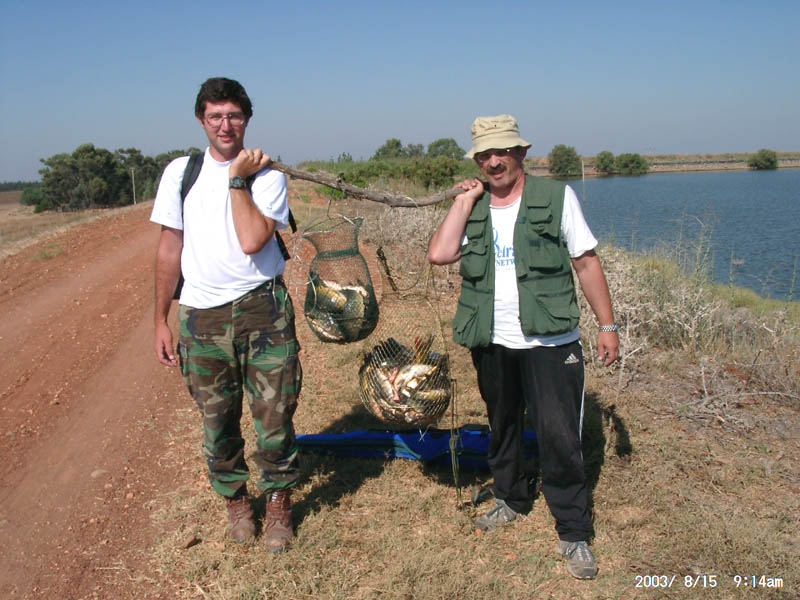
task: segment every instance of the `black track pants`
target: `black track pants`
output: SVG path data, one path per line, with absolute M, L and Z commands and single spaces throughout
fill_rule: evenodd
M 562 346 L 517 350 L 496 345 L 472 350 L 472 357 L 477 373 L 479 390 L 486 404 L 491 432 L 488 461 L 494 480 L 495 497 L 505 500 L 511 508 L 519 512 L 527 512 L 530 508 L 527 479 L 524 470 L 523 439 L 525 408 L 537 437 L 543 495 L 554 517 L 559 538 L 566 541 L 588 540 L 592 530 L 581 445 L 584 386 L 583 352 L 579 341 Z

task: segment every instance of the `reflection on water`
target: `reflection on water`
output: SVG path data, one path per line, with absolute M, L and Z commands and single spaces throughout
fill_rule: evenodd
M 589 224 L 597 239 L 634 251 L 641 251 L 660 246 L 696 249 L 701 246 L 710 251 L 714 281 L 750 288 L 762 296 L 780 299 L 798 299 L 796 278 L 800 259 L 800 169 L 781 169 L 774 171 L 746 171 L 703 173 L 663 173 L 634 177 L 594 178 L 569 182 L 581 200 Z

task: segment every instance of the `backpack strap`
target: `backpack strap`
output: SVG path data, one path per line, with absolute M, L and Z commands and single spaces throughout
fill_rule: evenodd
M 189 156 L 189 160 L 183 174 L 181 186 L 181 197 L 182 207 L 188 194 L 198 177 L 203 165 L 204 153 L 194 153 Z M 275 230 L 275 237 L 284 260 L 289 260 L 291 257 L 279 232 Z M 289 208 L 289 224 L 293 233 L 297 231 L 297 227 L 293 214 Z M 247 188 L 252 192 L 252 186 L 257 174 L 254 174 L 247 178 Z M 182 276 L 176 293 L 179 293 L 182 286 Z
M 203 163 L 204 153 L 194 153 L 189 155 L 189 160 L 183 174 L 181 185 L 181 208 L 183 213 L 183 206 L 186 198 L 190 190 L 198 178 Z M 184 282 L 183 276 L 181 271 L 172 299 L 179 299 Z
M 196 181 L 203 165 L 204 153 L 194 153 L 189 156 L 189 160 L 183 174 L 181 186 L 181 198 L 182 206 L 190 190 Z

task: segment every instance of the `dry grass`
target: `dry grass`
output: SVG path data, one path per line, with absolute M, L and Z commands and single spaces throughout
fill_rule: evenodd
M 689 598 L 794 597 L 800 585 L 798 522 L 800 492 L 798 418 L 800 391 L 800 315 L 797 305 L 743 299 L 737 290 L 714 290 L 702 276 L 686 276 L 673 256 L 632 256 L 613 247 L 601 250 L 622 331 L 623 360 L 608 369 L 588 359 L 584 455 L 591 485 L 596 531 L 593 547 L 601 566 L 595 582 L 573 581 L 556 558 L 554 523 L 541 496 L 528 517 L 492 534 L 476 536 L 470 523 L 488 504 L 472 505 L 472 493 L 488 484 L 488 473 L 402 460 L 350 459 L 303 454 L 294 510 L 298 536 L 290 553 L 268 556 L 257 543 L 241 546 L 226 541 L 224 507 L 208 486 L 201 451 L 201 423 L 188 398 L 167 437 L 162 467 L 174 473 L 175 489 L 170 495 L 153 499 L 153 518 L 164 532 L 151 557 L 152 578 L 177 582 L 179 599 L 344 598 L 352 599 L 595 598 L 674 597 Z M 335 432 L 381 427 L 359 402 L 357 374 L 366 343 L 330 346 L 314 338 L 300 313 L 297 324 L 306 379 L 295 424 L 299 433 Z M 411 283 L 423 268 L 425 240 L 442 215 L 435 210 L 387 209 L 359 204 L 331 209 L 366 216 L 361 246 L 381 299 L 388 290 L 374 248 L 384 246 L 395 272 Z M 432 302 L 437 306 L 458 391 L 455 401 L 439 426 L 484 425 L 486 420 L 467 352 L 448 341 L 458 283 L 457 271 L 437 268 Z M 313 254 L 299 236 L 287 240 L 295 255 L 287 274 L 297 308 L 302 308 L 305 273 Z M 293 181 L 292 206 L 301 227 L 324 214 L 314 188 Z M 735 588 L 735 574 L 782 578 L 783 590 Z M 669 590 L 636 588 L 640 575 L 676 576 Z M 716 589 L 686 589 L 684 576 L 716 575 Z M 591 356 L 595 324 L 587 311 L 583 323 L 587 356 Z M 418 307 L 408 311 L 408 320 L 421 318 Z
M 35 214 L 32 207 L 24 206 L 19 201 L 22 191 L 0 191 L 0 257 L 16 252 L 30 244 L 52 235 L 72 226 L 98 218 L 108 214 L 108 210 L 100 209 L 62 213 L 54 212 L 47 212 Z M 45 251 L 39 258 L 45 260 L 54 253 L 59 253 L 64 251 L 55 247 Z M 126 210 L 126 208 L 114 209 L 117 210 Z
M 488 505 L 473 506 L 470 493 L 488 484 L 487 472 L 460 470 L 456 487 L 453 469 L 405 460 L 349 459 L 303 454 L 294 511 L 299 536 L 289 554 L 268 556 L 257 543 L 241 547 L 226 540 L 223 506 L 208 488 L 200 452 L 200 422 L 192 410 L 183 411 L 172 437 L 173 456 L 167 457 L 181 484 L 155 514 L 167 533 L 156 549 L 153 564 L 161 576 L 180 582 L 181 598 L 248 599 L 264 598 L 433 599 L 480 598 L 621 598 L 661 596 L 730 598 L 750 596 L 771 597 L 773 590 L 737 590 L 733 576 L 739 574 L 782 578 L 783 594 L 797 593 L 800 577 L 795 557 L 800 554 L 797 534 L 800 482 L 798 474 L 798 314 L 779 304 L 777 310 L 732 309 L 700 279 L 687 278 L 660 257 L 635 257 L 610 247 L 602 252 L 622 329 L 624 360 L 610 369 L 588 362 L 584 451 L 592 489 L 596 534 L 593 545 L 602 569 L 594 582 L 573 581 L 556 558 L 553 523 L 543 498 L 538 498 L 529 517 L 496 533 L 475 536 L 470 521 Z M 300 316 L 298 323 L 306 375 L 296 426 L 299 433 L 333 432 L 380 427 L 359 402 L 356 373 L 365 345 L 329 346 L 315 339 Z M 389 251 L 406 273 L 420 263 L 419 252 L 438 214 L 379 211 L 369 216 L 362 247 L 376 282 L 382 281 L 373 247 L 388 244 L 393 231 L 404 244 Z M 467 352 L 447 342 L 459 394 L 440 427 L 485 423 L 485 412 L 477 392 Z M 437 270 L 435 298 L 447 333 L 458 279 L 451 271 Z M 637 575 L 676 575 L 669 590 L 637 589 Z M 686 589 L 684 576 L 716 575 L 716 589 Z M 301 290 L 308 254 L 293 265 L 296 290 Z M 593 320 L 586 314 L 584 341 L 591 352 Z M 313 207 L 300 220 L 314 218 Z

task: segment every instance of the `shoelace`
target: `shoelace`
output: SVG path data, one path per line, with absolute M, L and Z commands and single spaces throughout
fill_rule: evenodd
M 248 500 L 244 499 L 242 500 L 234 501 L 229 504 L 229 509 L 231 514 L 233 518 L 237 521 L 248 516 L 248 513 L 250 509 Z
M 568 558 L 572 559 L 576 558 L 577 554 L 577 559 L 584 562 L 591 561 L 591 555 L 587 545 L 583 543 L 576 542 L 568 546 L 565 553 Z
M 514 511 L 504 503 L 498 502 L 495 508 L 490 511 L 487 516 L 491 520 L 501 520 L 505 522 L 513 520 L 515 516 Z

